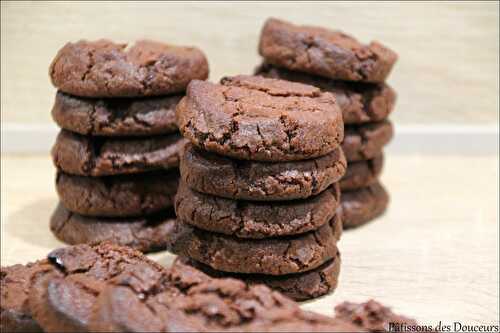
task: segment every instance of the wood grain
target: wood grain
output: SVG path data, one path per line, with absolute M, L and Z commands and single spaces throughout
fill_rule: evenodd
M 212 3 L 136 2 L 1 2 L 1 91 L 2 121 L 21 123 L 48 123 L 55 90 L 49 83 L 47 71 L 49 64 L 59 48 L 69 41 L 106 37 L 119 41 L 132 41 L 144 37 L 172 43 L 197 45 L 205 51 L 211 64 L 211 80 L 217 80 L 224 75 L 251 73 L 260 60 L 256 50 L 260 28 L 267 17 L 273 16 L 304 24 L 314 24 L 346 31 L 366 42 L 373 39 L 381 41 L 398 52 L 401 57 L 389 81 L 399 92 L 398 110 L 393 115 L 395 122 L 429 124 L 494 124 L 498 123 L 498 99 L 499 9 L 498 2 L 387 3 L 364 2 L 360 3 L 342 2 L 328 3 L 280 2 L 268 3 L 246 2 L 237 3 L 221 2 Z

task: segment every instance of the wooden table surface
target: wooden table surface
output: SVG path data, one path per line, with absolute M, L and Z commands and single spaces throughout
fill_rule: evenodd
M 391 306 L 397 311 L 414 317 L 425 324 L 450 323 L 457 321 L 469 324 L 498 324 L 499 309 L 498 200 L 498 156 L 436 156 L 398 155 L 387 157 L 383 180 L 393 197 L 388 213 L 364 228 L 345 232 L 339 245 L 343 262 L 339 286 L 334 294 L 304 304 L 303 307 L 327 314 L 332 314 L 334 305 L 344 300 L 361 301 L 374 298 Z M 44 257 L 50 250 L 63 245 L 51 235 L 48 226 L 49 217 L 57 201 L 54 185 L 54 170 L 48 156 L 2 156 L 1 175 L 1 226 L 2 230 L 1 265 L 24 263 Z M 174 256 L 163 251 L 151 256 L 165 264 L 169 264 Z

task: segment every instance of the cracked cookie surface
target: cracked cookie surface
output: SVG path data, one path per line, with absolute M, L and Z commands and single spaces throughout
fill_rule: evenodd
M 175 215 L 171 209 L 159 212 L 153 215 L 137 217 L 108 218 L 100 217 L 88 217 L 69 211 L 60 202 L 51 217 L 50 222 L 50 228 L 53 234 L 60 240 L 70 245 L 81 244 L 95 244 L 104 241 L 111 241 L 117 244 L 134 248 L 143 252 L 151 252 L 163 250 L 167 247 L 167 238 L 173 227 L 175 220 Z
M 350 162 L 345 175 L 340 181 L 339 183 L 342 191 L 359 189 L 370 185 L 376 182 L 382 172 L 384 160 L 383 154 L 381 154 L 372 159 L 368 160 L 363 160 L 354 162 Z
M 148 40 L 141 40 L 132 45 L 114 43 L 108 40 L 101 39 L 96 41 L 81 40 L 75 43 L 68 43 L 60 49 L 50 66 L 49 72 L 53 85 L 62 91 L 76 96 L 95 97 L 135 97 L 174 94 L 183 92 L 190 81 L 194 79 L 205 80 L 208 76 L 208 63 L 204 54 L 198 48 L 175 46 Z
M 251 285 L 258 284 L 263 284 L 297 301 L 304 301 L 319 297 L 331 292 L 337 287 L 341 261 L 339 252 L 335 257 L 315 269 L 302 273 L 291 274 L 274 276 L 261 274 L 246 274 L 228 273 L 215 270 L 206 265 L 185 257 L 177 257 L 173 265 L 183 264 L 192 266 L 200 270 L 213 277 L 221 278 L 222 277 L 230 277 L 240 279 Z
M 264 63 L 256 69 L 256 75 L 302 83 L 315 86 L 334 95 L 343 115 L 343 120 L 345 124 L 357 124 L 382 121 L 390 115 L 394 108 L 396 100 L 396 92 L 388 85 L 384 83 L 374 84 L 333 80 L 295 71 L 288 70 Z
M 344 229 L 354 228 L 365 224 L 384 213 L 389 203 L 389 195 L 384 187 L 378 182 L 376 182 L 366 187 L 350 191 L 343 191 L 341 199 L 342 214 L 342 218 Z
M 59 127 L 84 135 L 101 136 L 146 136 L 173 133 L 177 131 L 175 119 L 175 108 L 183 95 L 163 96 L 159 97 L 133 98 L 96 99 L 77 97 L 58 91 L 52 111 L 52 116 Z
M 332 184 L 338 181 L 346 172 L 346 159 L 341 149 L 337 148 L 332 152 L 324 156 L 309 160 L 288 162 L 260 162 L 241 160 L 236 160 L 195 148 L 192 144 L 188 143 L 180 157 L 180 166 L 181 176 L 186 184 L 191 188 L 199 192 L 227 198 L 260 201 L 267 201 L 301 199 L 319 194 Z
M 253 238 L 258 239 L 272 237 L 294 235 L 317 229 L 332 219 L 340 202 L 340 190 L 338 185 L 336 184 L 316 196 L 301 200 L 294 200 L 268 203 L 264 202 L 241 201 L 218 197 L 201 193 L 191 189 L 181 180 L 175 200 L 175 209 L 178 220 L 204 230 L 233 236 L 241 238 Z
M 121 217 L 147 215 L 173 206 L 174 198 L 177 191 L 179 176 L 177 171 L 156 171 L 147 173 L 98 177 L 91 177 L 72 175 L 58 172 L 56 178 L 56 188 L 61 203 L 70 211 L 88 216 L 113 217 Z
M 189 84 L 186 95 L 177 106 L 176 117 L 180 132 L 197 147 L 226 156 L 238 159 L 275 162 L 307 159 L 326 155 L 338 147 L 343 138 L 343 124 L 341 112 L 332 94 L 322 92 L 316 87 L 286 81 L 253 76 L 241 76 L 223 78 L 219 84 L 195 80 Z
M 385 81 L 397 59 L 396 53 L 379 43 L 374 41 L 367 45 L 362 44 L 354 38 L 342 32 L 313 26 L 300 26 L 272 18 L 267 20 L 262 30 L 259 45 L 259 52 L 264 58 L 266 62 L 292 70 L 304 72 L 329 78 L 350 81 L 381 82 Z
M 178 220 L 169 236 L 169 250 L 176 254 L 193 259 L 220 271 L 238 273 L 249 273 L 275 275 L 281 275 L 308 271 L 318 267 L 335 256 L 337 252 L 336 244 L 342 232 L 342 221 L 337 213 L 333 219 L 316 230 L 293 236 L 259 239 L 244 239 L 205 231 L 191 226 Z
M 166 135 L 141 138 L 124 138 L 90 137 L 70 132 L 66 130 L 61 130 L 52 149 L 52 156 L 54 164 L 57 168 L 69 174 L 91 176 L 99 176 L 138 173 L 155 170 L 177 168 L 179 163 L 179 154 L 183 146 L 187 141 L 181 137 L 178 133 Z
M 381 154 L 384 147 L 392 140 L 394 133 L 393 124 L 386 120 L 381 122 L 358 125 L 352 125 L 346 126 L 344 140 L 342 143 L 342 149 L 348 162 L 366 160 L 372 159 Z

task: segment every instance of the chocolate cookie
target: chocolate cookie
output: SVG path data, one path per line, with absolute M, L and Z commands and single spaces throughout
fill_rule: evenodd
M 28 302 L 28 294 L 32 279 L 36 275 L 52 269 L 51 265 L 45 260 L 25 265 L 19 264 L 7 267 L 2 267 L 0 271 L 0 294 L 1 298 L 0 305 L 0 332 L 42 332 L 42 328 L 38 324 L 32 317 Z
M 175 120 L 175 108 L 183 95 L 142 98 L 134 98 L 94 99 L 77 97 L 58 91 L 55 99 L 55 103 L 52 109 L 52 117 L 60 127 L 83 135 L 102 136 L 146 136 L 172 133 L 177 131 Z
M 50 228 L 54 235 L 60 240 L 71 245 L 84 243 L 93 244 L 108 240 L 120 245 L 132 247 L 143 252 L 152 252 L 166 249 L 167 244 L 167 238 L 173 226 L 175 219 L 175 215 L 170 211 L 163 211 L 151 216 L 132 218 L 116 218 L 86 217 L 69 211 L 61 204 L 59 204 L 51 217 L 50 224 Z
M 120 44 L 114 43 L 108 40 L 101 39 L 96 41 L 88 41 L 82 40 L 75 43 L 67 43 L 57 54 L 50 67 L 49 72 L 53 85 L 62 91 L 77 96 L 96 97 L 134 97 L 173 94 L 183 92 L 190 81 L 194 79 L 205 80 L 208 76 L 208 64 L 204 54 L 198 48 L 188 47 L 180 47 L 147 40 L 137 41 L 134 45 Z
M 198 228 L 209 231 L 244 238 L 264 238 L 299 234 L 316 229 L 330 221 L 339 205 L 340 199 L 340 190 L 337 184 L 316 196 L 307 199 L 277 202 L 270 203 L 233 200 L 200 193 L 189 188 L 182 180 L 175 198 L 175 209 L 177 217 L 182 221 Z
M 251 285 L 260 284 L 264 284 L 272 289 L 280 292 L 286 296 L 298 301 L 303 301 L 319 297 L 332 291 L 336 288 L 340 271 L 340 255 L 338 252 L 335 257 L 313 270 L 302 273 L 272 276 L 260 274 L 249 274 L 227 273 L 215 270 L 208 266 L 191 259 L 184 257 L 177 257 L 173 265 L 183 264 L 192 266 L 200 270 L 213 277 L 232 277 L 242 280 Z
M 381 154 L 383 149 L 392 139 L 394 132 L 392 122 L 387 121 L 376 123 L 372 123 L 361 125 L 354 125 L 346 126 L 344 140 L 342 143 L 342 148 L 348 162 L 372 159 Z
M 189 84 L 186 95 L 177 106 L 176 112 L 179 129 L 195 146 L 226 156 L 241 159 L 276 162 L 307 159 L 326 155 L 338 147 L 343 138 L 343 124 L 341 112 L 332 94 L 322 92 L 315 87 L 287 81 L 244 75 L 232 77 L 223 78 L 219 84 L 195 80 Z
M 186 141 L 177 133 L 168 135 L 143 138 L 112 138 L 83 136 L 66 130 L 61 130 L 52 149 L 53 162 L 58 169 L 70 174 L 90 176 L 101 176 L 134 173 L 139 173 L 152 170 L 176 168 L 179 162 L 179 154 Z
M 318 229 L 299 235 L 285 237 L 258 239 L 243 239 L 205 231 L 191 226 L 178 220 L 169 235 L 169 249 L 176 254 L 191 258 L 220 271 L 238 273 L 250 273 L 274 275 L 281 275 L 308 271 L 318 267 L 336 255 L 337 251 L 336 244 L 341 234 L 342 228 L 340 219 L 337 214 L 332 220 Z
M 370 185 L 376 182 L 381 173 L 383 166 L 383 154 L 381 154 L 372 159 L 368 160 L 364 160 L 355 162 L 350 162 L 345 175 L 340 181 L 340 187 L 342 191 L 359 189 Z
M 357 326 L 370 332 L 390 332 L 407 331 L 401 325 L 406 325 L 416 327 L 417 323 L 415 320 L 407 317 L 396 314 L 389 308 L 373 300 L 370 300 L 364 303 L 359 303 L 343 302 L 335 307 L 335 319 L 347 321 Z
M 334 95 L 343 114 L 343 120 L 345 124 L 358 124 L 370 122 L 377 122 L 386 119 L 393 110 L 396 100 L 396 92 L 388 85 L 384 83 L 376 84 L 342 81 L 337 81 L 295 71 L 291 71 L 264 63 L 256 69 L 256 75 L 302 83 L 315 86 L 324 91 L 330 92 Z
M 190 188 L 200 192 L 227 198 L 261 201 L 290 200 L 306 198 L 320 193 L 332 184 L 339 181 L 346 171 L 346 161 L 342 150 L 338 148 L 325 156 L 310 160 L 272 163 L 268 162 L 258 162 L 232 159 L 198 149 L 188 143 L 180 157 L 180 169 L 182 178 Z
M 380 183 L 377 182 L 367 187 L 351 191 L 346 191 L 342 192 L 341 202 L 342 212 L 343 213 L 342 217 L 344 229 L 352 228 L 360 226 L 370 221 L 384 213 L 389 202 L 389 196 L 386 190 Z
M 59 172 L 56 177 L 56 187 L 61 203 L 70 211 L 88 216 L 115 217 L 121 217 L 145 215 L 157 212 L 173 206 L 174 198 L 177 191 L 179 176 L 177 171 L 157 171 L 148 173 L 99 177 L 91 177 L 71 175 Z
M 266 62 L 289 69 L 340 80 L 372 82 L 384 82 L 397 59 L 397 54 L 378 42 L 372 42 L 367 45 L 362 44 L 354 38 L 342 32 L 311 26 L 300 26 L 272 18 L 267 20 L 262 30 L 259 45 L 259 53 L 264 57 Z

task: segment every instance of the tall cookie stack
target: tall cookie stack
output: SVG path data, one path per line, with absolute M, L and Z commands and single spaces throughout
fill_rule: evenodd
M 393 126 L 387 119 L 395 104 L 396 94 L 392 88 L 384 82 L 397 59 L 397 54 L 375 41 L 366 46 L 344 33 L 311 26 L 298 26 L 275 19 L 269 19 L 262 30 L 259 51 L 264 58 L 264 64 L 257 69 L 256 74 L 268 77 L 310 84 L 333 94 L 342 110 L 345 126 L 345 136 L 342 147 L 348 162 L 347 174 L 341 181 L 343 218 L 344 228 L 350 228 L 359 226 L 382 214 L 388 205 L 389 195 L 378 180 L 383 166 L 383 148 L 393 137 Z
M 51 219 L 50 226 L 56 237 L 69 244 L 92 243 L 109 240 L 147 252 L 166 248 L 166 235 L 175 217 L 173 210 L 173 201 L 178 185 L 178 174 L 179 153 L 185 141 L 179 133 L 175 121 L 175 107 L 182 97 L 189 82 L 193 79 L 205 80 L 208 76 L 208 63 L 203 53 L 197 48 L 172 46 L 151 41 L 140 41 L 130 47 L 104 40 L 94 42 L 82 41 L 67 44 L 60 50 L 50 66 L 50 75 L 53 85 L 58 88 L 52 113 L 54 119 L 61 129 L 52 151 L 53 160 L 57 169 L 56 186 L 60 202 Z
M 197 267 L 212 275 L 233 275 L 253 283 L 264 283 L 297 300 L 305 300 L 325 294 L 336 287 L 340 266 L 339 252 L 336 245 L 342 230 L 340 218 L 336 211 L 340 204 L 338 180 L 345 174 L 346 162 L 340 146 L 343 136 L 342 115 L 332 94 L 321 92 L 317 87 L 285 81 L 252 76 L 237 76 L 222 79 L 220 85 L 196 80 L 189 84 L 186 95 L 177 106 L 177 121 L 180 131 L 190 142 L 185 148 L 180 161 L 181 180 L 175 202 L 177 222 L 171 233 L 171 251 L 182 256 L 180 260 Z

